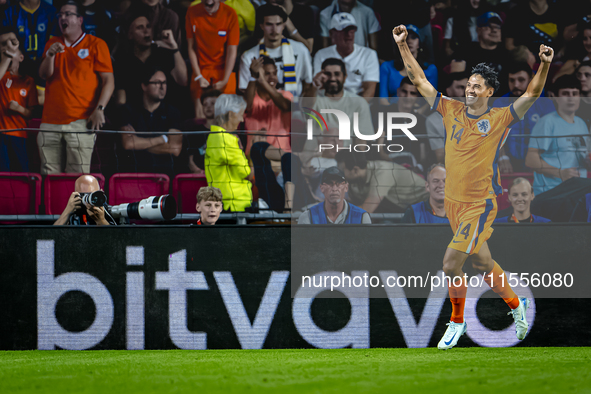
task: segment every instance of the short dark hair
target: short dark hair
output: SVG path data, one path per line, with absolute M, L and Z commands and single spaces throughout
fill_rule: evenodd
M 585 60 L 587 61 L 584 61 L 576 68 L 575 73 L 579 71 L 580 68 L 585 67 L 591 67 L 591 61 L 589 60 Z
M 322 62 L 322 69 L 326 68 L 327 66 L 336 65 L 340 66 L 341 68 L 342 73 L 346 75 L 347 74 L 346 67 L 345 63 L 340 59 L 336 58 L 328 58 Z
M 18 40 L 20 38 L 17 31 L 14 27 L 10 26 L 1 26 L 0 29 L 0 36 L 3 35 L 11 33 L 15 34 Z
M 498 80 L 498 73 L 493 69 L 485 63 L 480 63 L 473 68 L 472 67 L 471 75 L 480 75 L 484 80 L 487 87 L 492 87 L 495 92 L 500 88 L 500 83 Z
M 127 34 L 129 31 L 134 21 L 141 17 L 145 17 L 148 21 L 148 24 L 150 24 L 150 20 L 147 14 L 136 10 L 137 11 L 132 13 L 122 22 L 121 26 L 122 30 Z
M 214 97 L 216 98 L 220 96 L 222 93 L 221 91 L 214 89 L 205 89 L 201 95 L 200 99 L 202 106 L 204 103 L 204 102 L 207 98 Z
M 409 77 L 404 77 L 401 81 L 399 86 L 401 87 L 406 84 L 414 86 L 414 85 L 411 81 Z
M 76 15 L 77 13 L 79 17 L 83 17 L 82 12 L 82 8 L 81 3 L 75 0 L 67 0 L 60 3 L 58 10 L 61 10 L 62 7 L 67 5 L 71 5 L 76 7 Z
M 335 159 L 338 163 L 344 163 L 346 169 L 351 170 L 356 166 L 362 169 L 367 168 L 367 160 L 365 152 L 352 152 L 345 150 L 341 150 L 336 154 Z
M 264 55 L 262 56 L 263 62 L 262 66 L 268 65 L 272 65 L 276 66 L 275 61 L 271 58 L 268 56 L 264 56 Z
M 282 7 L 268 3 L 266 3 L 258 8 L 256 12 L 256 18 L 259 24 L 264 23 L 264 18 L 270 16 L 279 16 L 283 22 L 286 22 L 288 18 L 288 15 Z
M 560 77 L 556 80 L 552 86 L 552 91 L 557 97 L 560 89 L 568 89 L 572 88 L 581 91 L 581 84 L 578 78 L 573 74 L 568 74 Z
M 142 72 L 142 76 L 141 80 L 142 84 L 147 85 L 150 81 L 151 78 L 158 72 L 163 72 L 166 77 L 166 73 L 160 69 L 156 67 L 150 66 L 144 66 Z
M 444 73 L 442 78 L 441 81 L 441 85 L 442 91 L 444 91 L 453 84 L 454 81 L 458 81 L 460 80 L 469 78 L 469 76 L 468 72 L 464 71 L 462 72 L 455 72 L 448 74 Z
M 510 74 L 515 74 L 519 72 L 524 71 L 531 77 L 533 75 L 533 71 L 527 62 L 514 62 L 509 64 L 507 68 L 507 73 Z

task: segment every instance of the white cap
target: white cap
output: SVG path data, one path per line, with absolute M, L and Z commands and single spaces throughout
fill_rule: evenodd
M 354 26 L 357 27 L 356 21 L 352 14 L 344 12 L 333 14 L 330 25 L 330 29 L 335 29 L 341 31 L 345 29 L 350 26 Z

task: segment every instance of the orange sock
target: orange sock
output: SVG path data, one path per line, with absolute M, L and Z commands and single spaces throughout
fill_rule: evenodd
M 493 270 L 489 273 L 485 273 L 484 281 L 488 284 L 495 293 L 499 294 L 511 309 L 516 309 L 519 305 L 519 300 L 517 296 L 510 286 L 507 279 L 506 275 L 502 268 L 494 260 L 494 265 Z M 492 274 L 492 286 L 491 283 L 491 272 Z M 504 275 L 504 279 L 500 277 Z
M 465 302 L 467 291 L 467 286 L 466 282 L 462 278 L 462 284 L 459 286 L 454 286 L 453 281 L 449 285 L 448 291 L 449 291 L 450 300 L 452 304 L 452 310 L 451 321 L 457 323 L 464 323 L 464 310 Z M 456 283 L 458 282 L 456 279 Z

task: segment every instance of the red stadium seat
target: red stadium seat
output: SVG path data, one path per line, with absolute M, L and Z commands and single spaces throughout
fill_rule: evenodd
M 39 214 L 39 206 L 41 202 L 41 175 L 34 173 L 0 172 L 0 215 L 14 215 L 35 214 Z
M 60 174 L 47 175 L 43 181 L 44 187 L 44 201 L 46 212 L 46 214 L 60 215 L 65 208 L 72 192 L 75 190 L 75 182 L 77 178 L 85 174 L 75 173 L 62 173 Z M 105 179 L 102 174 L 91 174 L 98 180 L 100 188 L 104 190 Z
M 442 27 L 438 25 L 431 25 L 432 35 L 433 39 L 434 47 L 439 49 L 443 48 L 443 45 L 444 31 Z
M 497 197 L 498 211 L 502 210 L 507 208 L 511 206 L 511 205 L 508 199 L 508 189 L 515 178 L 521 177 L 526 178 L 533 185 L 534 176 L 533 173 L 513 173 L 511 174 L 501 174 L 501 185 L 503 189 L 503 194 Z
M 179 213 L 197 213 L 196 208 L 196 195 L 200 188 L 208 186 L 205 174 L 178 174 L 173 181 L 173 195 L 177 202 Z
M 165 174 L 135 173 L 119 173 L 113 175 L 109 181 L 109 205 L 116 205 L 126 203 L 136 202 L 148 197 L 169 194 L 169 186 L 170 182 L 169 177 Z
M 28 123 L 28 128 L 33 129 L 39 129 L 42 122 L 41 123 L 41 119 L 35 118 L 31 119 L 30 119 Z

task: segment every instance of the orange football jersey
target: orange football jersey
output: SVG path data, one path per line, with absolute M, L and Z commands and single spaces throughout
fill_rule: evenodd
M 46 97 L 42 117 L 42 123 L 57 124 L 68 124 L 78 120 L 87 119 L 97 107 L 102 87 L 99 73 L 113 73 L 110 53 L 107 45 L 103 39 L 85 33 L 71 46 L 66 45 L 63 36 L 53 37 L 47 42 L 44 52 L 43 58 L 45 58 L 48 50 L 56 41 L 64 45 L 64 52 L 55 55 L 53 75 L 46 80 Z
M 438 93 L 433 106 L 442 116 L 445 130 L 445 159 L 447 174 L 445 189 L 445 197 L 458 202 L 475 202 L 495 197 L 502 193 L 497 162 L 500 150 L 510 130 L 509 126 L 513 123 L 519 121 L 512 104 L 508 107 L 494 108 L 489 107 L 485 113 L 478 117 L 471 115 L 467 113 L 468 107 L 462 102 L 449 98 Z
M 27 120 L 19 113 L 9 109 L 10 101 L 15 101 L 23 107 L 31 109 L 38 104 L 38 100 L 36 87 L 33 78 L 28 76 L 14 75 L 7 71 L 0 81 L 0 129 L 5 130 L 12 129 L 27 128 Z M 25 130 L 4 133 L 13 136 L 26 138 L 27 134 Z

